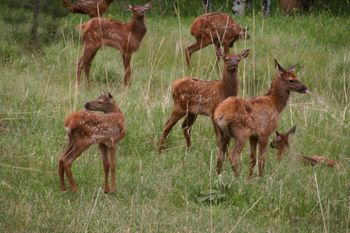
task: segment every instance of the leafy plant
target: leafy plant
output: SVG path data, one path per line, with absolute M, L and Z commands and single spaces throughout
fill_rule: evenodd
M 219 174 L 216 181 L 215 180 L 214 188 L 202 191 L 199 195 L 198 200 L 198 201 L 203 202 L 207 202 L 217 204 L 226 199 L 227 193 L 231 188 L 233 183 L 233 178 L 232 173 L 222 172 L 224 173 Z

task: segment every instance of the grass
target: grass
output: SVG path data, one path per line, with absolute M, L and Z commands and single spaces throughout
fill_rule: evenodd
M 81 53 L 82 45 L 74 26 L 80 22 L 80 16 L 70 16 L 62 20 L 59 39 L 53 43 L 44 45 L 37 54 L 26 51 L 22 40 L 16 40 L 16 35 L 22 33 L 3 21 L 0 22 L 2 44 L 0 50 L 6 57 L 1 57 L 0 88 L 0 232 L 350 232 L 350 185 L 349 181 L 350 127 L 350 77 L 349 72 L 350 58 L 348 38 L 350 22 L 347 18 L 320 15 L 286 17 L 279 15 L 264 19 L 259 16 L 239 19 L 240 24 L 250 27 L 251 40 L 237 42 L 232 51 L 240 52 L 245 47 L 252 48 L 251 54 L 240 67 L 241 95 L 252 96 L 266 93 L 274 74 L 273 59 L 277 58 L 283 66 L 297 65 L 297 73 L 311 91 L 310 95 L 292 94 L 289 104 L 282 114 L 279 130 L 284 131 L 297 124 L 297 131 L 289 155 L 279 164 L 275 159 L 275 151 L 269 149 L 266 173 L 262 178 L 257 177 L 250 181 L 246 181 L 248 166 L 248 145 L 244 150 L 241 161 L 242 173 L 240 179 L 233 179 L 229 189 L 223 191 L 225 198 L 216 204 L 198 201 L 202 192 L 214 187 L 217 180 L 215 169 L 216 148 L 213 130 L 208 118 L 200 116 L 193 129 L 193 146 L 189 151 L 184 147 L 185 142 L 179 125 L 175 126 L 166 142 L 167 150 L 161 154 L 156 153 L 156 146 L 164 124 L 171 111 L 172 104 L 170 89 L 172 81 L 182 76 L 197 76 L 203 79 L 218 79 L 219 73 L 215 66 L 214 48 L 210 46 L 193 55 L 194 69 L 189 70 L 185 67 L 183 49 L 194 40 L 189 34 L 189 26 L 192 18 L 148 17 L 148 30 L 140 49 L 133 57 L 132 86 L 125 91 L 122 86 L 123 71 L 121 58 L 115 50 L 106 47 L 97 54 L 91 70 L 92 88 L 86 88 L 83 83 L 78 90 L 74 84 L 76 62 Z M 101 90 L 109 90 L 114 96 L 126 116 L 128 132 L 126 138 L 117 146 L 117 193 L 105 195 L 102 191 L 103 171 L 97 148 L 91 147 L 73 165 L 73 171 L 79 190 L 78 194 L 61 193 L 58 186 L 57 159 L 65 148 L 67 139 L 63 124 L 63 117 L 70 112 L 82 108 L 83 103 L 96 97 Z M 339 169 L 300 166 L 291 158 L 299 152 L 306 155 L 321 154 L 337 160 L 341 165 Z M 224 170 L 232 177 L 231 169 L 226 161 Z M 24 24 L 20 28 L 29 28 Z

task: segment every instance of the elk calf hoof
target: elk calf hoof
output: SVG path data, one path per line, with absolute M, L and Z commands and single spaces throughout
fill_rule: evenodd
M 157 150 L 159 154 L 161 153 L 164 148 L 165 150 L 165 146 L 163 145 L 159 145 L 157 149 Z
M 77 188 L 73 188 L 71 189 L 73 193 L 77 193 L 78 191 L 78 189 Z

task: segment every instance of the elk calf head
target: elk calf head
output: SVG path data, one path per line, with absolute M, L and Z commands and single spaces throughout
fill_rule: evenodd
M 112 112 L 115 106 L 115 102 L 112 95 L 108 92 L 102 91 L 100 96 L 95 100 L 85 103 L 84 107 L 85 107 L 86 110 L 95 111 L 100 111 L 106 113 Z
M 137 6 L 127 5 L 127 9 L 133 12 L 133 13 L 136 17 L 138 19 L 142 19 L 144 16 L 147 10 L 148 12 L 149 8 L 150 10 L 152 6 L 151 2 L 146 3 L 144 6 Z
M 247 58 L 250 52 L 250 49 L 246 49 L 244 50 L 239 54 L 230 54 L 226 56 L 225 56 L 224 52 L 220 49 L 217 49 L 216 51 L 216 55 L 218 59 L 222 59 L 224 61 L 225 65 L 225 69 L 229 70 L 227 71 L 232 71 L 238 68 L 239 63 L 242 59 Z
M 295 73 L 295 65 L 289 68 L 285 69 L 278 63 L 276 59 L 275 60 L 275 65 L 277 69 L 277 75 L 280 81 L 278 89 L 279 87 L 281 90 L 292 91 L 304 94 L 308 93 L 308 89 L 307 88 L 303 83 L 299 81 L 297 76 Z
M 272 141 L 270 144 L 270 146 L 278 151 L 277 161 L 281 161 L 286 151 L 289 147 L 289 136 L 294 134 L 296 130 L 296 126 L 295 126 L 290 129 L 289 129 L 287 133 L 284 134 L 277 131 L 276 132 L 276 136 Z

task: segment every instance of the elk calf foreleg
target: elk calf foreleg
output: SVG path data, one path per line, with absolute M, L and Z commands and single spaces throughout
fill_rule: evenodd
M 127 54 L 123 55 L 124 72 L 124 86 L 128 86 L 130 84 L 131 70 L 131 65 L 130 67 L 131 59 L 132 55 L 130 54 Z
M 103 164 L 104 172 L 105 176 L 104 183 L 104 192 L 107 193 L 110 191 L 109 186 L 109 178 L 110 164 L 110 160 L 108 154 L 108 148 L 105 144 L 101 143 L 99 145 L 99 149 L 101 153 L 101 156 Z

